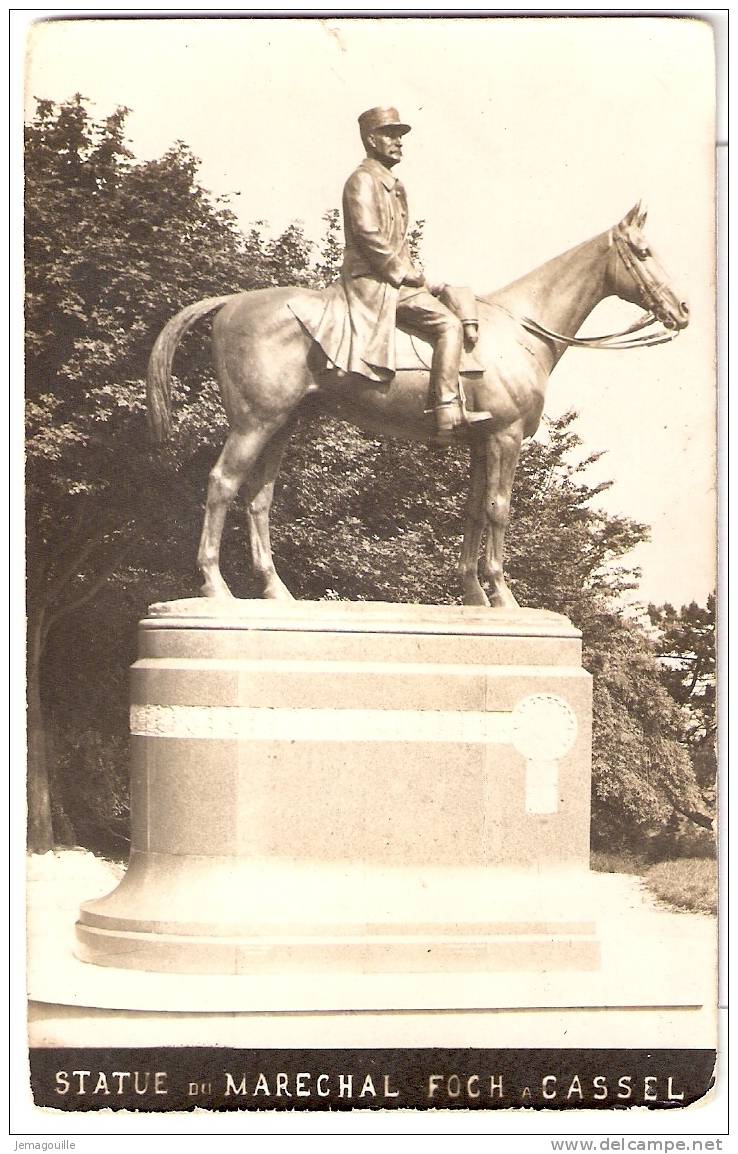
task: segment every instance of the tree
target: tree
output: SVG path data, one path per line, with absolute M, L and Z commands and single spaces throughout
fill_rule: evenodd
M 55 693 L 55 660 L 45 662 L 51 633 L 84 606 L 88 608 L 123 562 L 138 555 L 156 558 L 157 551 L 193 514 L 226 422 L 212 390 L 210 355 L 205 330 L 190 334 L 179 362 L 178 399 L 179 446 L 156 454 L 150 450 L 145 421 L 145 366 L 152 343 L 167 319 L 190 301 L 269 283 L 304 280 L 310 246 L 298 224 L 271 241 L 256 226 L 244 238 L 231 212 L 196 182 L 197 161 L 181 141 L 158 160 L 136 164 L 124 143 L 125 108 L 98 122 L 92 119 L 80 94 L 60 105 L 40 100 L 26 137 L 26 235 L 27 281 L 26 320 L 29 746 L 29 846 L 42 852 L 53 844 L 49 768 L 49 730 L 43 703 Z M 193 503 L 182 503 L 189 484 Z
M 714 804 L 715 778 L 717 768 L 716 749 L 717 724 L 716 709 L 716 602 L 714 594 L 709 594 L 705 607 L 693 602 L 678 609 L 667 603 L 660 606 L 648 605 L 648 615 L 656 633 L 656 652 L 661 665 L 661 681 L 679 708 L 682 722 L 680 739 L 691 756 L 697 777 L 709 803 Z
M 315 287 L 325 288 L 339 278 L 343 252 L 343 245 L 341 235 L 341 227 L 339 209 L 331 209 L 322 214 L 325 227 L 314 271 Z
M 680 726 L 679 712 L 661 683 L 660 673 L 651 642 L 637 623 L 613 614 L 602 614 L 598 620 L 581 624 L 585 638 L 584 663 L 593 675 L 593 843 L 596 847 L 641 846 L 671 823 L 675 811 L 690 816 L 703 814 L 704 804 L 692 765 L 679 740 Z
M 648 615 L 657 632 L 657 655 L 662 663 L 662 679 L 670 694 L 679 705 L 689 707 L 685 732 L 685 742 L 690 745 L 699 745 L 714 739 L 716 731 L 715 702 L 716 676 L 716 604 L 714 594 L 710 594 L 704 608 L 693 601 L 677 610 L 669 603 L 659 606 L 648 604 Z

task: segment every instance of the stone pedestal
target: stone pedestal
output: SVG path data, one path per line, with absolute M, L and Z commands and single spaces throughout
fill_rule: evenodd
M 591 715 L 591 677 L 581 669 L 581 637 L 566 618 L 542 611 L 340 603 L 193 600 L 154 605 L 140 626 L 139 659 L 132 668 L 132 850 L 127 874 L 113 894 L 83 904 L 77 926 L 77 957 L 103 966 L 188 973 L 246 974 L 294 969 L 393 972 L 593 969 L 599 962 L 594 926 L 584 906 L 589 848 Z

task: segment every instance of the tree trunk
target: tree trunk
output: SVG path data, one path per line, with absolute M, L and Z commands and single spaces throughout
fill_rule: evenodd
M 31 612 L 29 622 L 28 655 L 28 692 L 27 733 L 28 737 L 27 796 L 28 815 L 27 844 L 29 852 L 44 853 L 54 848 L 46 741 L 46 731 L 41 698 L 41 660 L 43 648 L 43 629 L 45 612 L 43 608 Z

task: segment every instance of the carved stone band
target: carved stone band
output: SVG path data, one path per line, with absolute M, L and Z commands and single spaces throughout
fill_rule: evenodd
M 131 734 L 149 737 L 259 741 L 384 742 L 399 741 L 465 743 L 512 743 L 511 713 L 502 713 L 421 710 L 258 708 L 147 704 L 130 706 Z

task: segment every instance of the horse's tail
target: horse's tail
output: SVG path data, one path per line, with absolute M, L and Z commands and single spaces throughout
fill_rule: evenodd
M 171 369 L 175 351 L 182 338 L 198 320 L 223 306 L 234 294 L 208 298 L 185 308 L 169 321 L 159 335 L 153 347 L 149 360 L 147 374 L 147 402 L 149 425 L 155 443 L 162 444 L 167 438 L 171 428 Z

